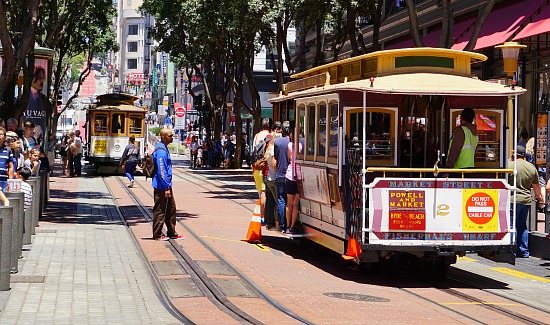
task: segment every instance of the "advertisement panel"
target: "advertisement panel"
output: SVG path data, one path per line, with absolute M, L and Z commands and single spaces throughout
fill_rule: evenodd
M 453 244 L 460 242 L 483 244 L 499 241 L 510 243 L 509 224 L 509 209 L 511 197 L 509 188 L 505 180 L 497 179 L 443 179 L 427 178 L 410 180 L 386 178 L 378 178 L 370 185 L 368 201 L 369 244 L 382 243 L 386 245 L 421 245 L 428 242 L 438 241 Z

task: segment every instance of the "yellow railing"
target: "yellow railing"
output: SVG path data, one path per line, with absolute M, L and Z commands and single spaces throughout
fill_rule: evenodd
M 435 177 L 441 174 L 462 174 L 463 179 L 465 174 L 485 173 L 486 174 L 491 173 L 495 173 L 495 177 L 498 178 L 500 173 L 501 174 L 505 173 L 509 174 L 513 174 L 515 169 L 500 169 L 496 168 L 480 169 L 464 169 L 442 168 L 406 168 L 384 167 L 367 167 L 365 172 L 382 172 L 384 177 L 386 177 L 386 172 L 397 173 L 419 173 L 421 178 L 423 173 L 433 173 Z

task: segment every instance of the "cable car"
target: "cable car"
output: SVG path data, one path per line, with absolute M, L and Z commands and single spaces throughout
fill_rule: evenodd
M 100 172 L 115 171 L 118 166 L 125 147 L 129 142 L 129 136 L 135 136 L 135 145 L 139 146 L 142 158 L 145 152 L 146 138 L 145 117 L 147 110 L 134 104 L 138 97 L 127 94 L 113 93 L 115 94 L 106 94 L 97 96 L 97 104 L 88 108 L 86 115 L 86 119 L 88 154 L 86 156 L 86 160 L 93 164 L 96 169 Z
M 514 105 L 525 89 L 494 82 L 482 81 L 472 76 L 471 64 L 485 61 L 487 56 L 477 53 L 435 48 L 413 48 L 375 52 L 320 66 L 291 76 L 294 80 L 284 85 L 284 90 L 269 100 L 273 104 L 274 118 L 278 120 L 291 120 L 295 125 L 293 137 L 302 143 L 303 151 L 295 154 L 300 201 L 299 220 L 303 228 L 303 237 L 326 247 L 359 264 L 375 263 L 394 258 L 411 258 L 444 271 L 460 257 L 471 251 L 496 261 L 514 263 L 515 226 L 510 217 L 510 205 L 514 200 L 514 189 L 506 180 L 514 171 L 508 167 L 508 158 L 513 146 L 517 125 L 506 121 L 517 121 L 517 110 Z M 465 108 L 474 108 L 479 138 L 474 169 L 449 170 L 443 168 L 449 140 L 460 121 L 460 112 Z M 459 172 L 459 178 L 445 176 L 450 172 Z

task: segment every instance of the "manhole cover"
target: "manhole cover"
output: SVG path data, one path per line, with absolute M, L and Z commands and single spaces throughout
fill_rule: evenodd
M 357 301 L 379 302 L 389 302 L 390 300 L 386 298 L 379 297 L 360 294 L 343 293 L 329 292 L 328 293 L 324 293 L 324 295 L 331 297 L 342 299 Z

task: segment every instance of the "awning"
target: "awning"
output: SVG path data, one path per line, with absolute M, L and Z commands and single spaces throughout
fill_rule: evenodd
M 476 17 L 471 17 L 464 20 L 458 21 L 454 23 L 453 32 L 453 44 L 457 38 L 475 21 Z M 426 36 L 424 36 L 423 41 L 425 47 L 438 47 L 438 44 L 441 31 L 441 27 L 439 25 L 438 28 L 428 32 Z M 412 37 L 407 38 L 407 39 L 385 47 L 385 49 L 392 49 L 409 48 L 415 46 Z
M 530 17 L 547 1 L 545 0 L 523 0 L 519 1 L 513 1 L 513 4 L 493 10 L 485 20 L 476 43 L 474 50 L 477 50 L 501 44 L 508 40 L 522 25 Z M 474 26 L 472 26 L 468 32 L 464 34 L 456 44 L 452 46 L 452 49 L 463 50 L 472 36 Z
M 535 17 L 531 23 L 530 23 L 517 34 L 513 39 L 514 41 L 532 36 L 537 35 L 548 32 L 550 32 L 550 6 L 547 6 Z

